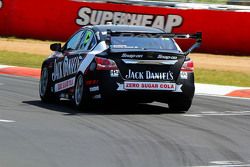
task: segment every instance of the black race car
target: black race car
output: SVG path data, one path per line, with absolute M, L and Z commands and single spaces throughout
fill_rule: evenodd
M 73 100 L 75 105 L 79 108 L 83 108 L 98 101 L 109 102 L 122 101 L 126 104 L 157 101 L 167 103 L 172 111 L 179 112 L 185 112 L 190 108 L 194 94 L 195 87 L 194 84 L 194 69 L 192 60 L 187 55 L 194 49 L 200 46 L 201 40 L 201 33 L 191 34 L 179 34 L 167 33 L 160 29 L 140 26 L 114 25 L 97 25 L 93 26 L 88 26 L 81 28 L 61 47 L 60 43 L 51 44 L 50 49 L 55 52 L 43 62 L 42 67 L 39 90 L 41 99 L 46 102 L 60 99 L 61 98 L 68 98 Z M 182 51 L 173 38 L 191 38 L 196 39 L 195 43 L 190 49 L 185 52 Z

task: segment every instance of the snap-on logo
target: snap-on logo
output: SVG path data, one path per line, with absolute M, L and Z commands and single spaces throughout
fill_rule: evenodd
M 76 20 L 76 24 L 81 25 L 79 26 L 91 25 L 106 24 L 107 22 L 111 22 L 114 24 L 136 25 L 139 26 L 149 26 L 162 29 L 165 29 L 166 32 L 172 32 L 173 28 L 181 26 L 183 22 L 183 18 L 179 15 L 172 14 L 162 15 L 139 14 L 135 13 L 121 12 L 115 11 L 117 12 L 110 11 L 98 10 L 94 10 L 90 8 L 86 7 L 83 7 L 79 9 L 78 13 L 78 17 Z

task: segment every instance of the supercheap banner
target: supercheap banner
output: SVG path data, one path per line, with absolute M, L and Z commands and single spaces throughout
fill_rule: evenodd
M 108 22 L 115 24 L 122 24 L 135 25 L 150 26 L 163 29 L 167 32 L 184 33 L 188 33 L 203 32 L 203 42 L 201 47 L 198 51 L 203 52 L 221 54 L 227 54 L 250 55 L 250 12 L 211 10 L 179 9 L 164 7 L 135 5 L 129 4 L 123 4 L 100 2 L 86 2 L 79 0 L 44 0 L 40 1 L 28 0 L 0 0 L 0 36 L 13 36 L 25 38 L 33 38 L 45 40 L 59 40 L 64 41 L 69 38 L 71 34 L 81 27 L 88 25 L 106 24 Z M 177 41 L 184 49 L 189 47 L 193 41 L 189 40 L 185 42 Z

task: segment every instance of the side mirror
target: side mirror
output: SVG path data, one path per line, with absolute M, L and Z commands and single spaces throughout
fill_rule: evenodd
M 50 45 L 50 50 L 55 51 L 61 52 L 62 48 L 61 47 L 61 43 L 55 43 Z
M 108 39 L 106 39 L 105 42 L 107 46 L 110 46 L 111 45 L 111 41 Z

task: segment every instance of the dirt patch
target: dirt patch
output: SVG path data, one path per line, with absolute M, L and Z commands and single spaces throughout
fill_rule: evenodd
M 250 73 L 250 55 L 249 57 L 237 56 L 231 56 L 219 55 L 207 54 L 194 53 L 190 54 L 190 56 L 193 60 L 196 68 L 199 68 L 224 71 L 232 71 L 237 72 Z M 2 50 L 7 51 L 22 52 L 35 54 L 44 55 L 49 55 L 53 52 L 49 49 L 50 44 L 55 43 L 52 41 L 48 41 L 30 40 L 14 39 L 4 38 L 0 38 L 0 51 Z
M 193 53 L 189 55 L 193 60 L 196 68 L 200 68 L 207 69 L 225 71 L 230 71 L 246 73 L 250 74 L 250 55 L 249 57 L 235 56 L 215 55 L 211 54 L 203 54 Z
M 50 50 L 50 44 L 54 42 L 41 41 L 37 40 L 30 40 L 14 39 L 4 38 L 0 38 L 0 51 L 6 51 L 21 52 L 34 54 L 45 55 L 49 55 L 53 52 L 51 51 Z

